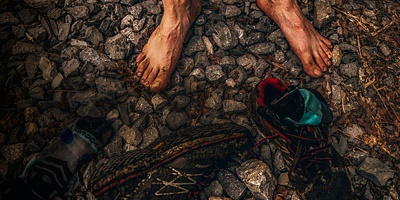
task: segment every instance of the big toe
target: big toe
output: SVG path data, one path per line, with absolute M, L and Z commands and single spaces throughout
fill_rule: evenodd
M 323 73 L 321 69 L 316 65 L 308 65 L 303 67 L 305 72 L 310 76 L 314 78 L 318 78 L 322 76 Z
M 168 81 L 164 81 L 156 79 L 150 86 L 150 90 L 154 92 L 160 92 L 166 88 L 168 84 Z

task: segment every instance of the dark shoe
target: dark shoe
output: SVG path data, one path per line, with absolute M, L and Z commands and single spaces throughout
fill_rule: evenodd
M 90 118 L 83 118 L 77 120 L 67 128 L 63 130 L 59 137 L 55 138 L 39 155 L 30 160 L 19 179 L 17 182 L 21 182 L 25 184 L 29 191 L 33 193 L 35 197 L 42 199 L 51 199 L 64 193 L 70 180 L 77 171 L 83 162 L 87 161 L 88 159 L 102 148 L 109 141 L 113 134 L 112 127 L 103 120 Z
M 309 182 L 316 174 L 320 173 L 327 168 L 326 165 L 330 159 L 328 137 L 328 126 L 333 120 L 332 112 L 326 104 L 325 100 L 320 93 L 314 90 L 301 88 L 287 87 L 279 80 L 275 78 L 268 78 L 259 84 L 256 93 L 253 93 L 251 103 L 252 101 L 251 117 L 261 132 L 266 134 L 266 139 L 271 139 L 280 149 L 284 155 L 285 160 L 290 168 L 290 177 L 293 182 L 302 183 L 303 187 L 305 183 Z
M 185 128 L 164 137 L 158 139 L 145 149 L 130 151 L 121 155 L 117 155 L 105 160 L 101 160 L 86 171 L 85 181 L 88 189 L 98 198 L 103 199 L 127 198 L 130 199 L 186 199 L 195 198 L 199 191 L 202 185 L 206 185 L 213 177 L 218 162 L 223 163 L 227 156 L 246 146 L 251 135 L 249 130 L 241 126 L 230 124 L 212 125 Z

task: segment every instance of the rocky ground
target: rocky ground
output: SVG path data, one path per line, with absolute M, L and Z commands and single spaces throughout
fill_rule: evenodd
M 347 188 L 359 199 L 399 199 L 399 189 L 400 156 L 399 152 L 400 108 L 399 88 L 400 68 L 400 37 L 399 33 L 400 1 L 320 0 L 300 2 L 303 11 L 313 23 L 333 44 L 333 66 L 322 78 L 312 79 L 302 71 L 301 63 L 289 47 L 279 28 L 256 6 L 255 0 L 214 0 L 202 2 L 203 10 L 187 36 L 179 64 L 171 79 L 170 86 L 163 92 L 155 94 L 137 85 L 125 68 L 135 70 L 135 59 L 150 35 L 161 19 L 163 11 L 162 2 L 155 0 L 89 0 L 85 1 L 75 0 L 1 0 L 0 5 L 0 83 L 0 147 L 0 183 L 4 186 L 14 177 L 20 174 L 28 160 L 43 149 L 60 130 L 78 117 L 88 116 L 105 118 L 114 125 L 116 135 L 111 144 L 105 148 L 116 153 L 145 147 L 158 137 L 170 134 L 182 127 L 204 124 L 233 122 L 252 125 L 247 113 L 248 95 L 264 77 L 277 77 L 294 86 L 315 88 L 323 94 L 334 112 L 334 120 L 330 133 L 333 146 L 345 160 L 343 167 L 351 183 Z M 279 157 L 280 153 L 273 144 L 266 142 L 255 150 L 259 159 L 242 162 L 233 156 L 228 168 L 219 170 L 217 179 L 201 193 L 203 199 L 221 199 L 225 197 L 233 199 L 272 199 L 272 192 L 261 188 L 275 188 L 277 184 L 286 185 L 285 174 L 287 167 Z M 262 171 L 268 182 L 250 182 L 257 170 Z M 288 199 L 298 199 L 289 187 Z

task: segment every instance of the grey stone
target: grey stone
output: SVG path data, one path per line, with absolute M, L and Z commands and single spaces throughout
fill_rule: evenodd
M 379 45 L 379 49 L 386 57 L 390 55 L 391 51 L 391 48 L 385 43 L 380 43 Z
M 219 180 L 215 180 L 213 181 L 208 185 L 210 186 L 208 186 L 203 189 L 206 195 L 210 197 L 213 196 L 222 196 L 223 194 L 223 189 L 221 185 L 218 181 Z
M 194 59 L 187 57 L 185 57 L 179 61 L 178 66 L 176 68 L 177 72 L 183 77 L 190 76 L 188 75 L 192 72 L 194 65 Z
M 189 76 L 193 76 L 198 80 L 204 80 L 205 78 L 205 71 L 201 68 L 195 68 L 189 75 Z
M 249 54 L 244 54 L 246 55 L 241 56 L 236 59 L 236 61 L 238 65 L 243 67 L 245 70 L 249 70 L 253 68 L 257 62 L 257 60 L 253 55 Z
M 230 72 L 228 76 L 228 77 L 233 79 L 237 84 L 242 84 L 247 78 L 247 74 L 243 67 L 240 66 Z
M 244 126 L 242 125 L 247 125 L 249 124 L 249 120 L 246 116 L 242 115 L 232 115 L 230 118 L 230 120 L 236 124 L 240 125 Z
M 226 78 L 226 75 L 222 69 L 223 68 L 219 65 L 211 65 L 206 67 L 206 71 L 205 72 L 207 80 L 211 81 L 212 82 L 221 80 Z
M 39 130 L 37 124 L 32 122 L 27 122 L 29 123 L 25 123 L 25 128 L 27 136 L 30 137 L 34 136 L 37 132 L 38 133 Z
M 110 61 L 105 55 L 99 52 L 92 48 L 85 48 L 79 53 L 79 57 L 83 62 L 87 62 L 91 64 L 96 66 L 101 65 L 102 62 Z
M 337 67 L 338 66 L 340 65 L 343 55 L 343 54 L 340 49 L 338 45 L 335 45 L 332 51 L 332 65 Z
M 211 55 L 215 54 L 214 53 L 213 45 L 208 37 L 204 36 L 202 36 L 202 39 L 204 43 L 206 52 Z M 204 34 L 202 33 L 200 34 L 198 35 L 200 35 Z
M 86 41 L 87 41 L 95 45 L 96 47 L 100 43 L 104 42 L 104 40 L 103 36 L 99 30 L 94 26 L 91 26 L 86 29 L 85 34 Z
M 209 110 L 209 111 L 205 113 L 201 116 L 200 121 L 203 124 L 211 124 L 215 118 L 216 118 L 220 117 L 221 113 L 216 110 Z
M 205 49 L 205 45 L 201 36 L 193 36 L 190 40 L 185 49 L 185 54 L 189 56 L 191 56 L 195 54 L 196 52 L 203 51 Z
M 237 16 L 241 14 L 241 9 L 236 6 L 232 5 L 228 5 L 225 10 L 225 13 L 224 14 L 226 18 L 229 18 Z
M 239 113 L 243 112 L 247 110 L 247 106 L 243 102 L 239 102 L 234 100 L 224 100 L 223 103 L 223 111 L 228 114 Z
M 49 111 L 53 116 L 56 120 L 57 122 L 61 122 L 65 120 L 66 118 L 70 116 L 70 113 L 62 111 L 58 108 L 56 107 L 52 107 L 54 108 L 50 108 Z
M 67 77 L 77 75 L 79 71 L 80 67 L 80 63 L 78 59 L 71 59 L 71 60 L 63 62 L 62 66 L 63 68 L 64 76 Z
M 140 144 L 142 142 L 143 138 L 142 134 L 141 133 L 138 128 L 134 127 L 135 126 L 129 127 L 128 125 L 124 125 L 119 129 L 118 134 L 120 136 L 124 139 L 127 144 L 130 144 L 136 146 Z
M 170 104 L 174 106 L 174 107 L 178 109 L 182 109 L 186 107 L 189 103 L 191 99 L 187 96 L 181 95 L 177 95 Z
M 39 62 L 39 58 L 37 56 L 30 54 L 26 56 L 26 59 L 25 64 L 28 77 L 30 79 L 34 78 L 35 74 L 36 76 L 37 69 Z
M 82 104 L 87 104 L 92 101 L 96 101 L 98 99 L 97 92 L 96 92 L 93 90 L 86 90 L 86 91 L 78 93 L 76 93 L 71 97 L 69 98 L 73 101 Z
M 102 77 L 98 77 L 95 81 L 96 86 L 98 91 L 107 95 L 111 97 L 120 97 L 128 93 L 127 92 L 125 85 L 125 82 L 123 81 L 118 80 L 110 78 Z
M 246 191 L 246 185 L 238 180 L 231 172 L 221 169 L 218 173 L 218 179 L 224 190 L 228 196 L 235 200 L 237 200 L 241 199 L 244 195 Z
M 204 107 L 205 106 L 206 108 L 210 108 L 215 110 L 219 110 L 222 106 L 222 102 L 223 90 L 219 89 L 217 89 L 212 92 L 210 97 L 206 99 Z
M 128 112 L 128 107 L 127 103 L 121 103 L 116 106 L 117 110 L 118 109 L 120 116 L 121 121 L 125 123 L 126 124 L 130 124 L 130 120 Z
M 47 16 L 52 19 L 56 20 L 65 13 L 64 12 L 61 8 L 54 7 L 56 8 L 49 9 L 47 12 Z
M 117 135 L 117 136 L 112 139 L 111 142 L 104 147 L 104 152 L 108 155 L 106 156 L 110 157 L 117 155 L 120 155 L 123 151 L 123 138 Z
M 162 10 L 160 5 L 148 5 L 147 7 L 147 11 L 152 14 L 155 15 L 159 14 L 163 11 Z
M 390 168 L 377 158 L 373 158 L 367 157 L 360 165 L 358 168 L 357 172 L 362 176 L 366 178 L 371 181 L 378 186 L 382 186 L 386 185 L 387 180 L 388 180 L 394 177 L 394 171 L 390 169 Z
M 158 110 L 162 108 L 167 104 L 168 104 L 168 100 L 161 95 L 161 94 L 158 93 L 154 95 L 151 100 L 154 110 Z
M 254 66 L 253 67 L 254 71 L 254 75 L 260 78 L 262 78 L 264 75 L 265 70 L 270 66 L 269 63 L 268 63 L 262 59 L 258 59 Z
M 76 19 L 82 19 L 88 17 L 89 13 L 89 8 L 83 5 L 78 5 L 80 6 L 75 6 L 71 8 L 68 10 L 69 14 L 70 14 Z
M 140 4 L 136 4 L 132 6 L 127 9 L 130 14 L 136 19 L 141 19 L 142 17 L 143 12 L 143 8 Z
M 282 29 L 277 29 L 277 30 L 271 33 L 268 37 L 268 39 L 272 42 L 276 42 L 276 40 L 278 40 L 280 38 L 285 38 L 285 36 L 284 36 L 282 31 L 280 30 Z
M 188 118 L 185 112 L 179 112 L 173 111 L 168 114 L 166 121 L 169 126 L 170 127 L 175 130 L 176 129 L 177 129 L 188 122 Z
M 25 3 L 30 6 L 34 8 L 40 8 L 49 7 L 47 6 L 51 5 L 51 1 L 49 0 L 24 0 Z
M 365 158 L 369 156 L 369 152 L 366 151 L 354 150 L 350 152 L 345 156 L 356 166 L 359 166 L 365 159 Z
M 247 45 L 246 44 L 246 41 L 248 37 L 246 32 L 240 25 L 236 24 L 234 26 L 234 30 L 239 40 L 239 43 L 243 46 Z
M 218 22 L 214 25 L 214 29 L 215 33 L 212 34 L 213 38 L 215 42 L 221 49 L 226 50 L 232 49 L 234 47 L 238 44 L 238 39 L 235 33 L 223 22 Z
M 332 85 L 331 89 L 332 91 L 332 95 L 331 99 L 332 103 L 339 105 L 340 105 L 342 101 L 342 97 L 345 93 L 344 92 L 341 88 L 340 86 L 336 85 Z
M 70 45 L 73 46 L 77 47 L 81 49 L 87 47 L 89 47 L 89 43 L 85 41 L 76 39 L 71 39 L 70 41 Z
M 278 178 L 277 183 L 280 185 L 285 186 L 290 188 L 293 187 L 291 183 L 290 184 L 289 172 L 284 172 L 280 174 Z
M 44 128 L 47 127 L 54 126 L 55 121 L 52 114 L 48 111 L 46 111 L 41 114 L 43 115 L 40 115 L 37 121 L 37 123 L 40 127 Z
M 340 43 L 339 46 L 340 50 L 344 52 L 357 52 L 357 47 L 354 46 L 346 43 Z
M 286 55 L 283 51 L 279 50 L 278 49 L 275 53 L 274 51 L 274 61 L 278 63 L 282 63 L 286 61 Z
M 25 37 L 25 28 L 18 26 L 12 26 L 12 32 L 14 36 L 18 39 L 23 39 L 21 38 Z
M 30 24 L 36 20 L 37 16 L 37 15 L 34 10 L 27 8 L 29 9 L 23 9 L 19 12 L 19 16 L 23 23 L 26 24 Z M 1 25 L 1 21 L 0 23 Z
M 195 67 L 203 68 L 204 66 L 208 66 L 210 64 L 209 59 L 209 58 L 206 52 L 197 52 L 195 56 Z
M 9 162 L 13 164 L 14 164 L 19 160 L 21 159 L 23 152 L 24 143 L 19 143 L 15 144 L 11 144 L 3 146 L 0 150 L 4 158 Z
M 261 55 L 265 55 L 270 54 L 276 51 L 276 48 L 274 43 L 266 42 L 262 42 L 264 43 L 259 43 L 249 46 L 249 51 L 255 54 Z
M 330 1 L 328 0 L 316 0 L 314 3 L 314 25 L 319 29 L 326 25 L 334 19 L 335 13 L 331 6 Z
M 346 64 L 342 64 L 338 67 L 340 67 L 341 74 L 342 72 L 345 76 L 350 77 L 354 77 L 358 75 L 359 64 L 356 60 L 356 62 L 354 62 Z
M 246 185 L 253 195 L 258 199 L 263 199 L 267 200 L 269 199 L 273 199 L 273 193 L 277 183 L 276 179 L 273 175 L 270 169 L 266 164 L 259 160 L 253 159 L 243 162 L 240 167 L 236 168 L 236 172 L 241 179 Z
M 342 57 L 341 62 L 344 64 L 346 64 L 356 61 L 358 57 L 358 54 L 355 52 L 349 52 L 347 53 Z
M 107 113 L 106 118 L 106 120 L 112 122 L 116 121 L 119 117 L 119 113 L 117 109 L 115 109 L 111 110 L 111 111 Z
M 70 23 L 66 23 L 58 22 L 58 32 L 57 36 L 58 40 L 62 41 L 66 41 L 67 40 L 70 33 L 71 28 L 71 24 Z
M 25 107 L 24 113 L 25 121 L 29 122 L 33 122 L 37 120 L 37 119 L 40 115 L 40 113 L 36 107 L 27 107 L 26 109 Z
M 35 49 L 36 50 L 34 45 L 29 43 L 23 42 L 18 42 L 13 46 L 13 50 L 12 51 L 13 55 L 25 54 L 34 53 L 35 53 Z
M 153 109 L 151 105 L 142 97 L 140 97 L 135 106 L 135 111 L 138 111 L 144 113 L 149 113 L 153 112 Z
M 245 40 L 246 45 L 252 45 L 257 43 L 264 42 L 265 40 L 265 35 L 263 33 L 257 32 L 251 32 Z
M 61 51 L 61 58 L 66 59 L 64 60 L 69 60 L 76 57 L 77 56 L 79 51 L 78 48 L 74 47 L 69 47 L 65 48 L 65 49 Z
M 139 148 L 143 149 L 150 145 L 152 143 L 159 137 L 159 133 L 157 129 L 155 127 L 151 126 L 143 131 L 142 136 L 143 134 L 143 139 L 139 146 Z
M 234 57 L 232 56 L 225 56 L 221 59 L 220 64 L 224 69 L 226 69 L 224 68 L 231 69 L 236 67 L 236 62 Z
M 128 42 L 126 37 L 121 34 L 118 34 L 112 37 L 108 37 L 105 44 L 105 51 L 110 58 L 114 60 L 119 60 L 123 59 L 131 52 L 132 48 L 132 44 L 129 42 Z
M 290 60 L 288 60 L 284 65 L 288 71 L 290 75 L 297 77 L 301 74 L 303 70 L 301 66 L 300 67 L 298 63 L 297 65 L 297 62 L 292 59 Z
M 88 103 L 90 104 L 85 105 L 81 105 L 77 110 L 77 114 L 82 117 L 88 117 L 99 118 L 104 116 L 97 106 L 92 102 Z
M 41 100 L 42 100 L 46 97 L 44 97 L 45 93 L 43 89 L 44 88 L 39 87 L 35 87 L 29 91 L 29 94 L 32 99 Z
M 0 25 L 14 25 L 19 23 L 19 20 L 15 17 L 14 16 L 11 12 L 5 12 L 0 14 Z
M 51 83 L 51 88 L 54 89 L 58 88 L 62 83 L 62 82 L 64 78 L 61 73 L 57 73 L 57 74 L 53 79 Z
M 228 78 L 225 82 L 226 85 L 231 88 L 235 88 L 237 84 L 235 80 L 232 78 Z
M 346 153 L 348 149 L 348 137 L 342 136 L 339 139 L 339 141 L 335 140 L 332 141 L 332 145 L 336 150 L 339 154 L 339 155 L 344 156 Z
M 44 80 L 48 81 L 52 79 L 52 77 L 51 73 L 54 67 L 54 63 L 51 61 L 46 57 L 41 57 L 39 61 L 39 63 L 38 67 L 40 68 L 42 72 L 42 76 Z
M 131 6 L 135 4 L 136 2 L 137 4 L 137 0 L 121 0 L 120 3 L 124 5 Z

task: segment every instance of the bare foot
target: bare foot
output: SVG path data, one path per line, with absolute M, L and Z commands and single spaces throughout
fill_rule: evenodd
M 302 13 L 296 0 L 257 0 L 258 6 L 270 17 L 278 24 L 290 45 L 303 64 L 303 68 L 306 73 L 312 77 L 316 78 L 322 76 L 322 73 L 326 71 L 327 67 L 331 65 L 330 59 L 332 55 L 331 51 L 332 45 L 330 41 L 319 34 L 314 28 L 310 22 Z
M 136 74 L 141 77 L 141 83 L 145 86 L 150 86 L 150 89 L 155 92 L 159 92 L 167 87 L 170 77 L 179 59 L 183 46 L 184 39 L 191 25 L 200 13 L 201 9 L 201 5 L 200 0 L 163 0 L 164 8 L 164 14 L 160 24 L 154 31 L 139 55 L 136 60 L 138 67 L 136 71 Z

